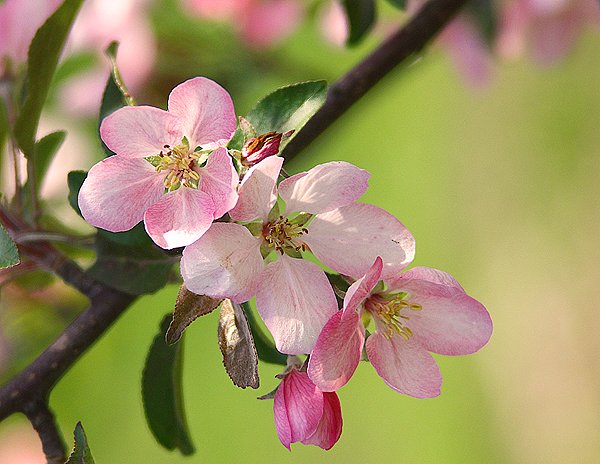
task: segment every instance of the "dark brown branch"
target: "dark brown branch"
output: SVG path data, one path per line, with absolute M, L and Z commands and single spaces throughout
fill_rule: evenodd
M 430 42 L 467 2 L 467 0 L 430 0 L 420 9 L 408 23 L 384 42 L 366 58 L 330 87 L 325 104 L 286 147 L 283 152 L 283 156 L 288 160 L 298 154 L 331 125 L 368 91 L 393 69 L 420 51 Z
M 45 401 L 38 401 L 33 403 L 28 404 L 24 407 L 24 411 L 32 425 L 40 437 L 42 444 L 43 450 L 49 464 L 64 464 L 66 460 L 66 446 L 62 436 L 59 431 L 53 414 L 48 407 Z

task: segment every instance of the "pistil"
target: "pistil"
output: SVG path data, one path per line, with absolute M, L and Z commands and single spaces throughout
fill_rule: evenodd
M 421 305 L 403 299 L 403 295 L 386 295 L 378 294 L 370 297 L 367 301 L 365 307 L 384 327 L 383 335 L 388 339 L 390 339 L 397 334 L 408 340 L 412 337 L 413 333 L 411 329 L 406 325 L 406 321 L 410 320 L 410 317 L 402 313 L 403 310 L 421 311 L 423 309 Z
M 174 147 L 167 145 L 164 146 L 165 151 L 161 151 L 152 162 L 158 172 L 164 171 L 168 172 L 163 182 L 165 187 L 168 191 L 176 190 L 182 186 L 192 188 L 198 188 L 199 184 L 200 176 L 195 169 L 199 156 L 196 152 L 190 151 L 187 141 L 184 139 L 181 144 Z
M 302 241 L 297 239 L 308 232 L 303 223 L 299 223 L 286 217 L 280 216 L 273 221 L 265 223 L 263 227 L 263 237 L 268 247 L 274 249 L 282 255 L 287 251 L 293 250 L 297 252 L 306 251 L 306 246 Z

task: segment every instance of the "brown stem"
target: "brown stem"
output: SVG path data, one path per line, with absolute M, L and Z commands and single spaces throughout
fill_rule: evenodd
M 385 41 L 367 57 L 330 87 L 325 105 L 308 122 L 292 141 L 284 148 L 283 155 L 287 161 L 298 154 L 331 125 L 368 91 L 393 69 L 420 51 L 430 42 L 467 2 L 467 0 L 430 0 L 418 11 L 408 23 Z
M 66 460 L 66 445 L 57 425 L 53 414 L 45 401 L 40 400 L 28 404 L 24 406 L 24 412 L 41 439 L 44 453 L 47 459 L 48 464 L 64 464 Z

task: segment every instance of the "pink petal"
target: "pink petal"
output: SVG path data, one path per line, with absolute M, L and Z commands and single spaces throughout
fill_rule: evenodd
M 203 77 L 197 77 L 186 81 L 173 89 L 169 97 L 168 107 L 170 113 L 181 118 L 184 133 L 188 138 L 192 150 L 199 146 L 205 149 L 213 149 L 225 146 L 236 130 L 236 118 L 232 99 L 226 90 L 214 81 Z
M 105 118 L 102 122 L 100 129 L 101 138 L 111 151 L 123 156 L 142 158 L 157 155 L 166 145 L 175 146 L 181 143 L 182 139 L 180 120 L 176 117 L 163 110 L 148 106 L 127 106 L 117 110 Z
M 156 172 L 155 168 L 146 160 L 112 156 L 98 163 L 91 168 L 86 179 L 81 188 L 78 198 L 79 205 L 84 219 L 91 225 L 114 232 L 119 232 L 129 230 L 143 219 L 144 213 L 148 208 L 163 196 L 165 174 Z
M 309 376 L 321 391 L 335 391 L 345 385 L 352 376 L 358 365 L 361 357 L 364 341 L 364 331 L 359 314 L 355 311 L 349 312 L 347 316 L 342 319 L 342 312 L 338 311 L 327 322 L 318 338 L 310 357 L 308 371 Z
M 210 296 L 214 298 L 229 298 L 238 303 L 249 300 L 254 294 L 264 268 L 263 259 L 260 252 L 260 240 L 252 236 L 246 228 L 237 224 L 229 223 L 213 223 L 209 230 L 197 241 L 184 249 L 181 261 L 181 274 L 188 289 L 197 294 Z
M 356 278 L 363 277 L 379 255 L 383 259 L 384 267 L 381 278 L 386 279 L 399 273 L 414 258 L 415 250 L 414 238 L 405 226 L 393 216 L 382 209 L 372 205 L 357 203 L 316 216 L 308 227 L 309 233 L 302 237 L 313 253 L 326 265 L 338 272 Z
M 301 211 L 315 214 L 330 211 L 353 203 L 363 195 L 368 186 L 369 173 L 347 162 L 330 162 L 316 166 L 307 172 L 297 174 L 281 182 L 279 186 L 279 194 L 286 203 L 286 210 L 290 212 Z
M 412 338 L 407 341 L 399 335 L 394 336 L 388 340 L 381 334 L 376 332 L 367 339 L 366 346 L 368 357 L 372 365 L 388 386 L 401 393 L 418 398 L 426 398 L 439 396 L 442 379 L 438 366 L 432 356 Z
M 327 392 L 323 394 L 323 414 L 316 430 L 314 434 L 307 439 L 302 441 L 302 443 L 316 445 L 326 450 L 331 449 L 340 438 L 342 431 L 342 420 L 341 407 L 338 396 L 335 392 Z
M 245 9 L 244 14 L 240 18 L 241 35 L 247 44 L 258 48 L 269 46 L 281 40 L 290 35 L 302 19 L 303 12 L 299 2 L 292 0 L 269 0 L 271 1 L 250 2 L 249 7 Z
M 331 286 L 323 271 L 315 264 L 305 260 L 292 258 L 284 254 L 267 266 L 256 294 L 256 302 L 258 311 L 274 338 L 278 350 L 283 353 L 291 354 L 310 353 L 323 327 L 331 316 L 338 311 L 335 296 Z
M 237 204 L 230 212 L 231 219 L 241 222 L 248 222 L 257 218 L 266 219 L 270 210 L 274 205 L 277 199 L 276 184 L 283 162 L 283 158 L 274 156 L 267 158 L 250 168 L 244 177 L 239 188 L 239 199 Z
M 421 289 L 428 284 L 432 294 L 440 296 L 450 296 L 457 293 L 465 293 L 461 285 L 449 274 L 440 270 L 421 266 L 417 266 L 386 280 L 386 282 L 391 289 L 405 289 L 409 292 L 411 288 Z
M 196 189 L 185 187 L 181 187 L 175 191 L 167 194 L 147 210 L 144 216 L 146 230 L 155 243 L 164 249 L 171 249 L 188 245 L 199 239 L 209 228 L 213 220 L 214 205 L 212 199 L 205 193 Z
M 305 440 L 315 433 L 323 414 L 324 403 L 323 395 L 310 380 L 306 373 L 292 370 L 283 380 L 275 395 L 274 402 L 274 413 L 276 429 L 281 442 L 289 449 L 291 443 Z
M 366 274 L 351 285 L 344 298 L 344 306 L 343 304 L 344 315 L 355 312 L 358 307 L 370 294 L 373 289 L 380 279 L 383 268 L 383 262 L 379 255 L 373 264 Z
M 238 195 L 236 189 L 239 179 L 238 175 L 233 165 L 232 161 L 225 148 L 219 148 L 212 153 L 209 157 L 206 166 L 200 169 L 201 179 L 200 189 L 211 197 L 213 201 L 215 209 L 214 214 L 215 219 L 220 217 L 233 208 L 238 200 Z

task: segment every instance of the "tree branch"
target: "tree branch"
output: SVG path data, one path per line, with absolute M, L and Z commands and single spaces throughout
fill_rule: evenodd
M 24 407 L 24 411 L 34 428 L 40 437 L 42 444 L 43 450 L 49 464 L 64 464 L 66 460 L 66 446 L 62 436 L 59 431 L 53 414 L 44 401 L 39 401 L 28 404 Z
M 308 122 L 291 142 L 284 148 L 282 156 L 289 160 L 305 148 L 331 125 L 357 101 L 394 68 L 422 50 L 443 28 L 467 2 L 467 0 L 430 0 L 416 13 L 410 21 L 385 41 L 367 57 L 330 87 L 325 104 Z

